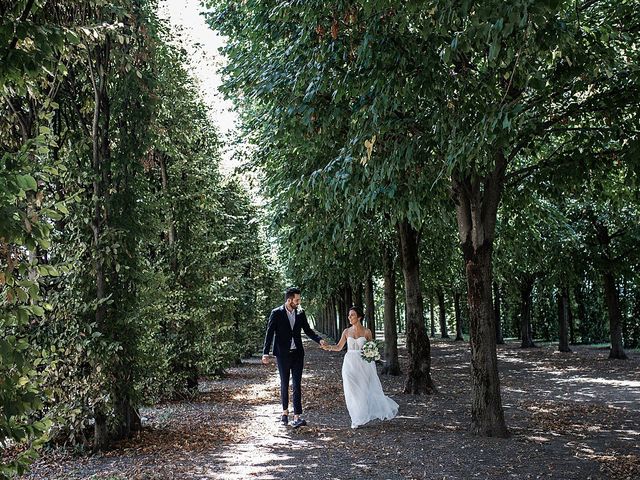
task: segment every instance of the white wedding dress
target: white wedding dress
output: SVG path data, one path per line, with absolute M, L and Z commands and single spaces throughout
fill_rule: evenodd
M 344 358 L 342 373 L 345 402 L 351 418 L 351 427 L 356 428 L 374 419 L 386 420 L 396 417 L 398 410 L 398 404 L 390 398 L 384 395 L 380 381 L 377 374 L 375 362 L 367 362 L 361 358 L 361 349 L 366 340 L 365 337 L 347 337 L 347 352 Z

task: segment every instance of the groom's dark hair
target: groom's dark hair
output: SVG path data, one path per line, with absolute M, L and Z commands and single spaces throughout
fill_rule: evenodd
M 299 295 L 301 294 L 301 290 L 299 288 L 295 287 L 290 287 L 286 289 L 285 294 L 285 302 L 290 298 L 294 297 L 297 293 Z

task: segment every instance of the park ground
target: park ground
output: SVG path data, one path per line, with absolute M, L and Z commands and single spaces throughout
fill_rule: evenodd
M 503 407 L 510 434 L 509 439 L 483 438 L 470 435 L 470 354 L 468 343 L 432 338 L 432 375 L 439 392 L 433 396 L 402 394 L 403 377 L 381 376 L 384 391 L 400 405 L 398 418 L 384 422 L 377 421 L 352 431 L 342 396 L 340 371 L 343 354 L 324 352 L 311 342 L 307 347 L 305 373 L 303 379 L 303 400 L 308 426 L 295 430 L 278 424 L 278 377 L 275 365 L 263 366 L 257 356 L 243 361 L 241 365 L 229 369 L 223 380 L 202 379 L 198 397 L 143 409 L 143 430 L 136 436 L 99 455 L 75 455 L 61 451 L 44 452 L 26 479 L 225 479 L 365 479 L 369 480 L 398 479 L 640 479 L 640 352 L 630 352 L 628 361 L 608 360 L 607 349 L 585 346 L 572 346 L 573 353 L 559 353 L 553 344 L 525 350 L 510 342 L 498 348 Z M 401 362 L 406 361 L 406 351 L 400 347 Z

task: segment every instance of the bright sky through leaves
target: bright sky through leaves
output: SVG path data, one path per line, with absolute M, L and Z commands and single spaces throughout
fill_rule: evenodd
M 199 82 L 204 101 L 210 109 L 210 116 L 224 137 L 232 133 L 237 115 L 231 110 L 231 103 L 224 100 L 222 94 L 217 90 L 221 83 L 221 79 L 217 72 L 224 59 L 217 51 L 224 43 L 224 39 L 208 27 L 201 13 L 203 10 L 198 0 L 160 0 L 158 12 L 161 18 L 167 19 L 180 37 L 183 46 L 187 51 L 191 60 L 190 69 Z M 230 171 L 233 167 L 231 157 L 233 152 L 224 150 L 222 168 Z M 228 146 L 232 142 L 225 142 Z

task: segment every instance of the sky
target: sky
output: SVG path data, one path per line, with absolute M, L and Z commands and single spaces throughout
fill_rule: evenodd
M 191 59 L 190 67 L 193 75 L 199 82 L 204 101 L 209 106 L 211 118 L 223 136 L 223 140 L 233 132 L 237 115 L 231 110 L 232 106 L 230 102 L 224 100 L 222 94 L 217 90 L 221 83 L 221 78 L 217 72 L 224 59 L 218 52 L 219 48 L 224 45 L 224 39 L 208 27 L 204 18 L 200 13 L 203 9 L 200 5 L 200 0 L 160 0 L 158 13 L 161 18 L 167 19 L 174 28 L 181 32 L 183 45 L 187 50 Z M 221 166 L 223 170 L 231 170 L 234 166 L 232 158 L 233 153 L 227 146 L 223 154 L 223 161 Z M 225 141 L 225 145 L 232 145 L 232 141 Z M 197 48 L 196 44 L 200 44 L 201 48 Z

